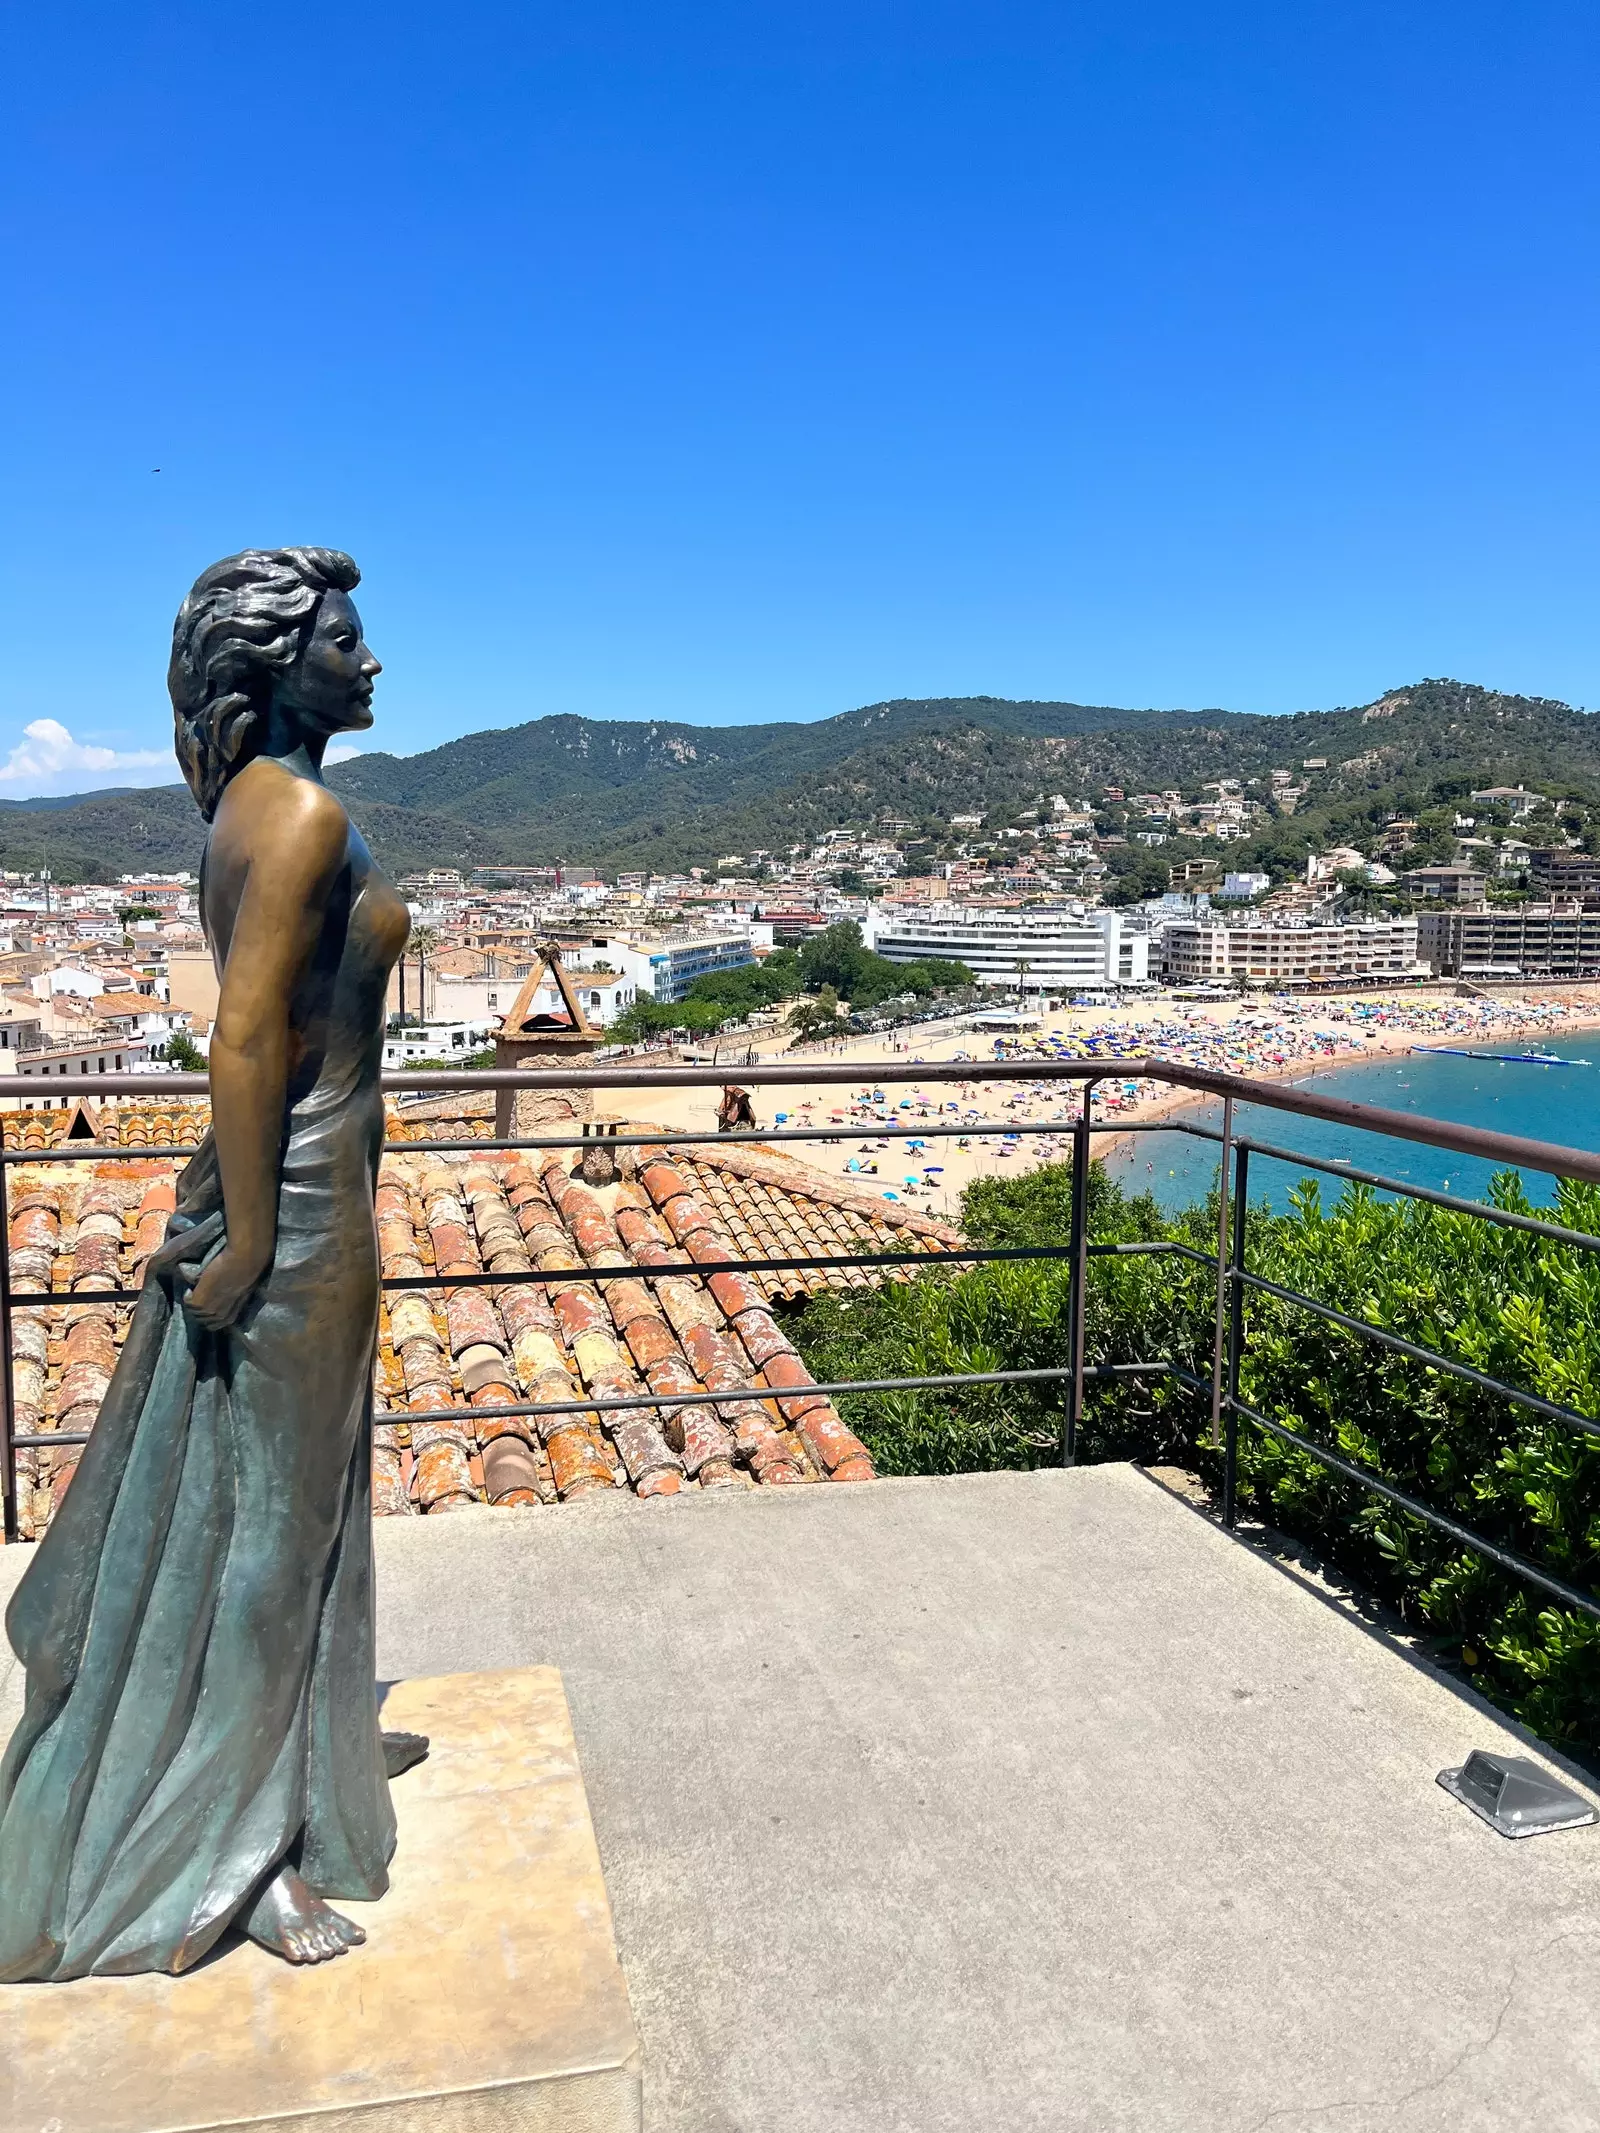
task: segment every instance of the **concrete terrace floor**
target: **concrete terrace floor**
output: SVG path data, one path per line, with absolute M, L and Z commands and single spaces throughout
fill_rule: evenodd
M 649 2133 L 1003 2133 L 1022 2128 L 1189 2133 L 1467 2133 L 1522 2124 L 1587 2133 L 1600 2119 L 1600 1828 L 1512 1844 L 1486 1829 L 1433 1783 L 1472 1746 L 1529 1751 L 1488 1709 L 1126 1466 L 664 1500 L 591 1499 L 561 1508 L 379 1522 L 380 1662 L 387 1677 L 552 1662 L 563 1668 L 645 2060 Z M 0 1555 L 0 1590 L 29 1551 Z

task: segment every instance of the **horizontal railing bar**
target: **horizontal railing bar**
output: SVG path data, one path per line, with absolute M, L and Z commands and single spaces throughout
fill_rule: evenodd
M 392 1092 L 456 1092 L 500 1088 L 554 1091 L 601 1089 L 745 1087 L 844 1086 L 877 1083 L 1058 1082 L 1155 1079 L 1203 1095 L 1225 1097 L 1501 1163 L 1600 1183 L 1600 1154 L 1479 1128 L 1468 1128 L 1211 1069 L 1141 1056 L 1026 1062 L 864 1060 L 834 1065 L 806 1061 L 745 1067 L 691 1066 L 652 1068 L 637 1065 L 533 1070 L 464 1068 L 459 1074 L 398 1072 L 382 1074 L 381 1085 Z M 204 1074 L 84 1075 L 55 1082 L 38 1076 L 41 1096 L 208 1096 L 210 1083 Z
M 456 1405 L 420 1411 L 393 1408 L 374 1412 L 374 1426 L 390 1426 L 468 1418 L 496 1419 L 572 1413 L 590 1413 L 804 1399 L 814 1394 L 827 1396 L 925 1389 L 947 1389 L 969 1384 L 1029 1383 L 1063 1379 L 1073 1375 L 1067 1366 L 1009 1371 L 806 1384 L 789 1387 L 753 1387 L 627 1396 L 605 1396 L 558 1402 L 519 1402 L 479 1406 Z
M 433 1140 L 387 1139 L 381 1144 L 384 1154 L 450 1153 L 455 1154 L 668 1147 L 691 1145 L 760 1146 L 775 1142 L 841 1142 L 851 1139 L 925 1140 L 930 1138 L 1069 1137 L 1070 1122 L 984 1121 L 970 1124 L 860 1125 L 761 1129 L 732 1135 L 713 1130 L 679 1132 L 668 1129 L 626 1134 L 560 1135 L 499 1139 L 470 1136 Z M 0 1162 L 19 1165 L 40 1162 L 194 1156 L 199 1145 L 128 1146 L 82 1141 L 29 1150 L 11 1148 L 0 1150 Z M 1217 1139 L 1207 1128 L 1176 1126 L 1171 1129 Z M 1096 1131 L 1137 1131 L 1138 1121 L 1121 1126 L 1094 1127 Z
M 132 1147 L 121 1145 L 104 1145 L 79 1141 L 48 1146 L 33 1150 L 9 1148 L 0 1149 L 0 1165 L 26 1166 L 81 1161 L 165 1159 L 191 1158 L 199 1152 L 199 1145 L 159 1145 L 148 1147 Z
M 1216 1129 L 1168 1117 L 1126 1120 L 1114 1118 L 1090 1121 L 1090 1134 L 1107 1135 L 1172 1132 L 1221 1144 L 1224 1136 Z
M 937 1378 L 843 1382 L 793 1387 L 596 1399 L 557 1403 L 516 1403 L 476 1406 L 454 1406 L 432 1410 L 374 1409 L 373 1425 L 384 1427 L 461 1418 L 487 1420 L 535 1417 L 542 1414 L 587 1413 L 617 1408 L 666 1407 L 735 1401 L 792 1399 L 812 1392 L 837 1397 L 853 1392 L 956 1387 L 965 1384 L 1028 1382 L 1063 1378 L 1072 1373 L 1062 1368 L 1029 1371 L 963 1374 Z M 1127 1363 L 1092 1366 L 1083 1372 L 1086 1379 L 1171 1375 L 1198 1392 L 1206 1389 L 1202 1381 L 1169 1362 L 1162 1360 L 1149 1363 Z M 52 1432 L 16 1436 L 12 1441 L 16 1449 L 48 1449 L 87 1444 L 90 1432 Z
M 805 1085 L 839 1087 L 944 1082 L 1136 1079 L 1146 1072 L 1186 1075 L 1200 1070 L 1164 1063 L 1107 1056 L 1067 1061 L 918 1061 L 894 1057 L 835 1064 L 802 1060 L 787 1064 L 652 1067 L 618 1064 L 595 1068 L 489 1069 L 448 1072 L 389 1071 L 380 1077 L 385 1091 L 419 1093 L 475 1086 L 562 1090 L 586 1086 L 599 1088 L 794 1087 Z M 124 1081 L 154 1081 L 158 1076 L 123 1076 Z
M 706 1277 L 722 1273 L 823 1271 L 835 1267 L 967 1265 L 977 1261 L 1063 1259 L 1071 1255 L 1069 1246 L 1022 1246 L 967 1249 L 940 1253 L 877 1252 L 820 1257 L 813 1255 L 774 1256 L 729 1260 L 674 1262 L 658 1265 L 630 1263 L 623 1266 L 517 1270 L 508 1273 L 496 1272 L 385 1277 L 380 1284 L 384 1290 L 411 1290 L 434 1287 L 511 1286 L 516 1284 L 627 1280 L 654 1280 L 671 1277 Z
M 1445 1209 L 1532 1233 L 1557 1243 L 1600 1251 L 1600 1235 L 1583 1232 L 1496 1207 L 1492 1203 L 1470 1200 L 1435 1189 L 1409 1183 L 1334 1160 L 1314 1158 L 1253 1139 L 1241 1138 L 1235 1145 L 1248 1147 L 1253 1153 L 1440 1206 Z
M 374 1423 L 383 1426 L 461 1418 L 504 1419 L 554 1414 L 603 1412 L 616 1409 L 657 1408 L 737 1402 L 787 1400 L 816 1394 L 837 1397 L 860 1393 L 924 1389 L 953 1389 L 964 1385 L 1042 1382 L 1071 1377 L 1071 1368 L 1048 1368 L 907 1378 L 813 1383 L 792 1387 L 740 1388 L 725 1392 L 708 1391 L 579 1399 L 567 1402 L 517 1403 L 477 1406 L 454 1405 L 433 1410 L 375 1409 Z M 1091 1366 L 1084 1371 L 1085 1378 L 1171 1374 L 1203 1392 L 1204 1384 L 1163 1359 L 1149 1363 Z
M 970 1124 L 898 1126 L 884 1125 L 758 1130 L 737 1135 L 663 1130 L 642 1134 L 494 1139 L 471 1136 L 432 1140 L 384 1140 L 380 1152 L 395 1155 L 499 1153 L 717 1145 L 737 1148 L 789 1142 L 828 1142 L 837 1145 L 849 1139 L 897 1139 L 903 1141 L 954 1138 L 982 1139 L 1040 1137 L 1070 1138 L 1071 1122 L 984 1122 Z M 162 1144 L 135 1146 L 81 1142 L 48 1145 L 39 1149 L 0 1148 L 0 1164 L 20 1166 L 59 1162 L 193 1157 L 200 1144 Z M 1221 1135 L 1208 1127 L 1157 1120 L 1092 1123 L 1092 1134 L 1119 1134 L 1170 1131 L 1220 1143 Z M 864 1181 L 866 1173 L 845 1174 L 843 1182 Z
M 1019 1370 L 805 1384 L 792 1387 L 749 1387 L 718 1391 L 602 1397 L 561 1402 L 524 1402 L 477 1406 L 454 1405 L 430 1410 L 387 1409 L 374 1411 L 375 1427 L 466 1418 L 503 1419 L 556 1414 L 720 1404 L 726 1402 L 785 1401 L 817 1394 L 831 1397 L 919 1389 L 952 1389 L 967 1385 L 1027 1383 L 1061 1380 L 1073 1375 L 1069 1366 Z M 1199 1382 L 1166 1361 L 1094 1366 L 1084 1370 L 1085 1378 L 1132 1375 L 1172 1374 L 1203 1390 Z
M 1231 1277 L 1293 1306 L 1304 1308 L 1352 1333 L 1371 1339 L 1397 1353 L 1477 1385 L 1481 1389 L 1527 1407 L 1575 1431 L 1600 1441 L 1600 1423 L 1561 1405 L 1512 1386 L 1472 1367 L 1292 1290 L 1243 1269 L 1229 1269 Z
M 1447 1535 L 1474 1554 L 1487 1558 L 1509 1572 L 1544 1589 L 1572 1609 L 1600 1620 L 1600 1601 L 1526 1559 L 1427 1506 L 1418 1499 L 1375 1476 L 1349 1460 L 1224 1393 L 1225 1403 L 1247 1420 Z
M 726 1273 L 827 1271 L 834 1268 L 968 1266 L 982 1263 L 1061 1260 L 1070 1258 L 1071 1246 L 970 1247 L 948 1252 L 874 1252 L 825 1256 L 795 1255 L 661 1264 L 465 1272 L 383 1277 L 382 1290 L 406 1292 L 435 1288 L 508 1287 L 519 1285 L 703 1277 Z M 14 1307 L 23 1310 L 137 1302 L 143 1290 L 117 1288 L 67 1292 L 11 1291 Z M 1172 1255 L 1213 1267 L 1214 1257 L 1172 1240 L 1088 1245 L 1091 1256 Z
M 1174 1240 L 1152 1240 L 1121 1243 L 1087 1244 L 1085 1249 L 1088 1256 L 1119 1256 L 1164 1255 L 1179 1256 L 1213 1269 L 1218 1265 L 1215 1253 L 1206 1253 Z
M 136 1303 L 144 1292 L 140 1289 L 119 1288 L 71 1292 L 46 1292 L 12 1289 L 9 1295 L 14 1310 L 45 1310 L 86 1305 Z
M 863 1123 L 797 1128 L 748 1129 L 735 1133 L 662 1129 L 648 1132 L 504 1139 L 385 1140 L 385 1153 L 458 1152 L 475 1148 L 494 1151 L 583 1150 L 718 1144 L 728 1149 L 784 1141 L 841 1143 L 847 1140 L 926 1140 L 931 1138 L 1053 1136 L 1069 1139 L 1072 1121 L 1018 1122 L 983 1121 L 976 1123 L 926 1123 L 910 1125 Z

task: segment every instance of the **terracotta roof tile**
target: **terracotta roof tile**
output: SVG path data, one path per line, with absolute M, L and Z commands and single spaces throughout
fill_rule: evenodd
M 963 1240 L 946 1225 L 848 1188 L 760 1146 L 660 1146 L 621 1155 L 621 1175 L 605 1186 L 583 1183 L 571 1151 L 386 1154 L 375 1203 L 384 1277 L 439 1277 L 436 1288 L 384 1292 L 374 1373 L 374 1501 L 379 1516 L 447 1512 L 476 1502 L 530 1506 L 620 1487 L 646 1497 L 696 1488 L 772 1486 L 871 1479 L 871 1458 L 814 1383 L 770 1308 L 777 1299 L 906 1275 L 870 1269 L 660 1274 L 657 1268 L 759 1257 L 885 1250 L 948 1252 Z M 51 1163 L 47 1154 L 73 1113 L 4 1114 L 5 1145 L 37 1144 L 44 1159 L 11 1172 L 12 1378 L 19 1433 L 88 1429 L 104 1396 L 131 1306 L 94 1300 L 99 1290 L 138 1286 L 174 1203 L 175 1160 Z M 181 1149 L 198 1143 L 207 1123 L 204 1105 L 122 1106 L 107 1144 Z M 21 1530 L 36 1537 L 69 1483 L 78 1452 L 19 1452 Z M 486 1121 L 433 1116 L 404 1137 L 473 1138 Z M 528 1417 L 479 1412 L 520 1402 L 561 1404 L 575 1411 Z M 750 1388 L 769 1397 L 687 1404 L 685 1396 Z M 596 1411 L 574 1403 L 649 1397 L 657 1405 Z M 484 1283 L 482 1274 L 552 1278 Z M 612 1279 L 562 1278 L 615 1269 Z

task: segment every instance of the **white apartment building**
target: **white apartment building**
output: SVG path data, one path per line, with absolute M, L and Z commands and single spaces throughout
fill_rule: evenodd
M 1145 923 L 1117 910 L 1068 906 L 1007 909 L 953 904 L 918 906 L 875 906 L 863 930 L 865 944 L 890 960 L 905 963 L 931 958 L 958 960 L 972 969 L 980 983 L 1041 994 L 1067 995 L 1087 987 L 1148 982 L 1151 938 Z
M 564 949 L 563 959 L 574 978 L 587 965 L 606 962 L 632 985 L 635 994 L 665 1005 L 683 1000 L 695 978 L 752 964 L 756 959 L 748 926 L 723 930 L 674 929 L 595 935 L 587 945 Z
M 1320 923 L 1203 919 L 1169 921 L 1162 933 L 1162 974 L 1177 984 L 1238 979 L 1283 986 L 1378 977 L 1406 977 L 1426 974 L 1418 959 L 1418 920 L 1411 918 Z
M 92 1074 L 139 1072 L 149 1069 L 149 1044 L 142 1038 L 101 1039 L 79 1046 L 62 1046 L 26 1054 L 0 1049 L 0 1074 L 28 1078 L 86 1076 Z M 77 1099 L 70 1089 L 36 1095 L 7 1092 L 6 1108 L 35 1109 L 69 1108 Z

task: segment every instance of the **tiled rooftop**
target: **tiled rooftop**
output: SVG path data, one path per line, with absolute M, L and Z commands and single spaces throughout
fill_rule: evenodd
M 93 1139 L 107 1146 L 192 1149 L 198 1146 L 209 1127 L 209 1104 L 179 1100 L 169 1104 L 109 1104 L 96 1112 L 81 1104 L 69 1109 L 6 1110 L 0 1113 L 0 1134 L 6 1149 L 43 1152 L 68 1140 Z M 37 1084 L 39 1096 L 55 1099 L 72 1091 L 42 1079 Z
M 545 1504 L 596 1489 L 627 1488 L 638 1495 L 872 1478 L 871 1459 L 812 1380 L 770 1306 L 819 1287 L 907 1277 L 897 1269 L 653 1275 L 664 1264 L 871 1251 L 945 1251 L 962 1240 L 945 1224 L 848 1188 L 758 1144 L 622 1149 L 590 1157 L 586 1184 L 573 1151 L 463 1152 L 388 1153 L 383 1160 L 376 1204 L 385 1277 L 441 1276 L 439 1288 L 385 1292 L 375 1379 L 375 1499 L 379 1515 L 411 1515 L 488 1504 Z M 20 1435 L 89 1429 L 108 1385 L 132 1305 L 93 1302 L 96 1291 L 138 1285 L 173 1204 L 177 1159 L 54 1162 L 12 1167 L 10 1238 L 14 1290 L 58 1299 L 46 1308 L 15 1307 L 11 1342 L 16 1425 Z M 36 1538 L 69 1480 L 79 1450 L 19 1452 L 20 1531 Z M 176 1106 L 120 1117 L 117 1145 L 186 1148 L 205 1130 L 204 1107 Z M 654 1395 L 662 1407 L 524 1417 L 474 1413 L 497 1405 Z M 750 1386 L 771 1388 L 770 1399 L 683 1406 L 673 1397 Z M 6 1117 L 23 1134 L 65 1134 L 71 1113 Z M 547 1281 L 452 1287 L 451 1276 L 552 1275 Z M 618 1268 L 615 1280 L 561 1279 L 591 1268 Z M 460 1415 L 426 1421 L 407 1417 L 450 1406 Z M 434 1117 L 423 1138 L 451 1138 Z

